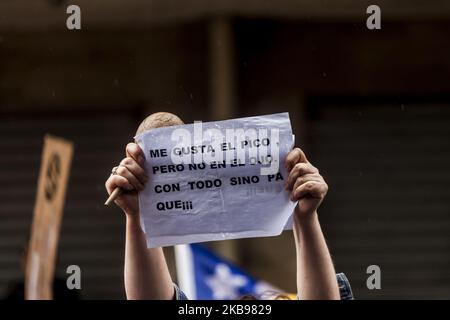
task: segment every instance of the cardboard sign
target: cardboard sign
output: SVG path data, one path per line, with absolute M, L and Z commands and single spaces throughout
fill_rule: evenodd
M 56 253 L 65 197 L 66 189 L 68 181 L 73 150 L 72 143 L 62 139 L 46 135 L 44 141 L 44 147 L 41 160 L 41 164 L 30 240 L 28 251 L 26 276 L 25 285 L 25 299 L 32 300 L 52 299 L 53 295 L 52 291 Z
M 145 188 L 139 195 L 141 226 L 146 234 L 148 247 L 155 247 L 207 241 L 278 235 L 289 223 L 295 204 L 288 199 L 288 194 L 284 187 L 284 182 L 287 176 L 284 164 L 286 155 L 292 149 L 294 141 L 288 113 L 270 115 L 153 129 L 134 138 L 145 153 L 146 162 L 145 166 L 150 179 Z

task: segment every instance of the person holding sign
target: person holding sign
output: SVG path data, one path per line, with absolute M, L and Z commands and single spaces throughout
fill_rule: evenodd
M 297 258 L 297 280 L 298 298 L 302 300 L 317 299 L 340 299 L 340 294 L 332 261 L 320 225 L 317 210 L 328 192 L 328 186 L 319 172 L 307 159 L 303 151 L 299 148 L 295 148 L 287 154 L 284 165 L 288 176 L 285 180 L 285 192 L 289 194 L 290 200 L 296 203 L 293 215 L 293 228 Z M 138 194 L 149 181 L 145 168 L 145 155 L 137 143 L 129 143 L 126 147 L 126 156 L 105 183 L 106 189 L 110 195 L 120 187 L 120 195 L 113 201 L 124 211 L 126 218 L 126 244 L 124 276 L 127 299 L 172 299 L 182 297 L 177 287 L 173 283 L 166 262 L 162 247 L 148 248 L 145 234 L 140 223 Z M 175 125 L 181 123 L 166 121 L 163 125 Z

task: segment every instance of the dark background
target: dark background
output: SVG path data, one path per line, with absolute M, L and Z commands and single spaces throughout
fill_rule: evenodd
M 259 0 L 221 1 L 155 1 L 133 0 L 73 1 L 15 0 L 0 3 L 0 212 L 0 296 L 6 292 L 8 284 L 21 277 L 20 257 L 30 229 L 43 135 L 48 132 L 75 141 L 75 152 L 61 232 L 57 272 L 64 277 L 67 265 L 78 264 L 82 271 L 82 298 L 123 298 L 124 218 L 119 209 L 102 206 L 106 196 L 104 183 L 111 169 L 123 156 L 125 144 L 131 140 L 139 123 L 147 114 L 158 111 L 174 112 L 187 122 L 204 121 L 289 111 L 298 143 L 325 177 L 330 186 L 329 194 L 319 213 L 337 271 L 347 273 L 357 298 L 371 299 L 450 298 L 450 55 L 450 1 L 343 1 L 285 0 L 273 2 Z M 211 243 L 213 248 L 253 274 L 290 292 L 295 291 L 295 255 L 292 233 L 286 231 L 282 236 Z M 65 24 L 67 4 L 79 4 L 82 14 L 82 30 L 68 31 Z M 382 14 L 382 30 L 368 30 L 366 9 L 369 4 L 379 4 Z M 366 268 L 373 264 L 381 266 L 382 290 L 368 290 Z M 167 255 L 173 272 L 173 252 L 168 248 Z

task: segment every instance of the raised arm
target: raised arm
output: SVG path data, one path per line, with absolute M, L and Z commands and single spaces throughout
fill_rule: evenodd
M 127 157 L 123 159 L 115 171 L 108 179 L 105 184 L 107 190 L 109 194 L 117 187 L 121 187 L 125 191 L 114 202 L 124 211 L 126 218 L 126 239 L 124 273 L 124 277 L 127 299 L 151 299 L 168 300 L 174 298 L 174 288 L 164 255 L 162 248 L 147 249 L 146 240 L 140 225 L 139 214 L 139 208 L 137 192 L 143 189 L 148 178 L 143 168 L 144 164 L 144 156 L 140 147 L 134 143 L 129 143 L 126 148 L 126 153 Z
M 286 183 L 286 187 L 290 192 L 291 201 L 298 201 L 294 214 L 294 235 L 296 247 L 297 261 L 297 284 L 298 296 L 300 300 L 308 300 L 315 299 L 319 300 L 332 299 L 339 299 L 340 295 L 335 272 L 331 257 L 323 234 L 320 225 L 318 217 L 317 210 L 324 198 L 328 190 L 328 186 L 319 172 L 307 159 L 305 155 L 301 149 L 295 148 L 288 155 L 286 159 L 286 167 L 289 173 Z

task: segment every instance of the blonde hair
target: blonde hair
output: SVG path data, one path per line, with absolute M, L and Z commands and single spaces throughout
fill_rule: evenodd
M 286 294 L 274 291 L 267 291 L 258 296 L 252 295 L 250 294 L 241 296 L 239 300 L 296 300 L 297 298 L 292 294 Z
M 165 112 L 158 112 L 150 115 L 142 121 L 137 130 L 136 135 L 143 133 L 145 131 L 152 129 L 163 127 L 179 125 L 183 125 L 184 123 L 179 117 L 171 113 Z

